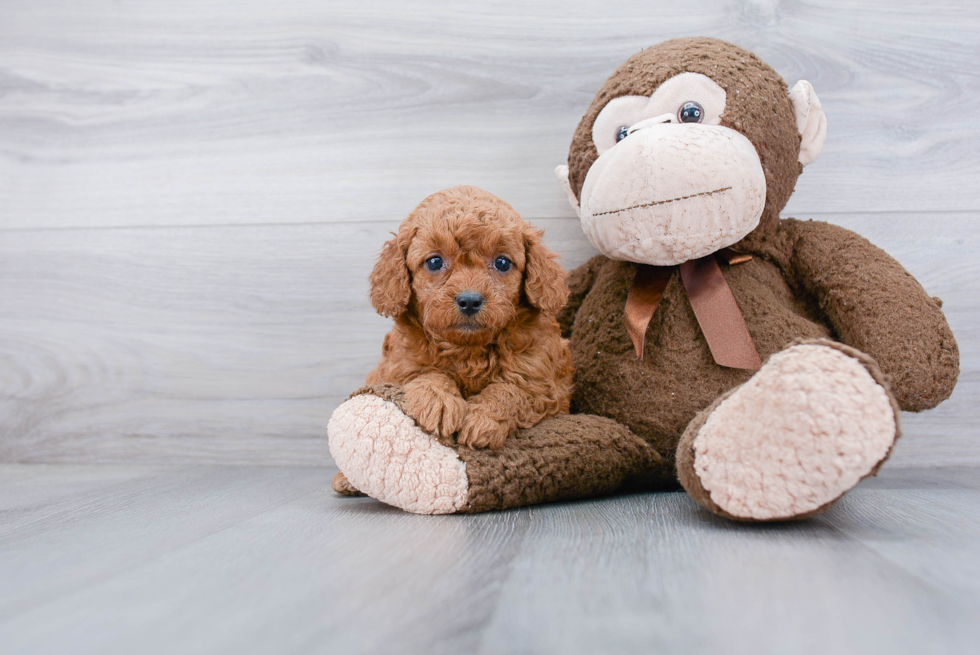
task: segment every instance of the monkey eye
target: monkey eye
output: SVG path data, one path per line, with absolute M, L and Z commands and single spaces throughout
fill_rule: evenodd
M 678 121 L 682 123 L 699 123 L 703 121 L 704 117 L 704 110 L 701 104 L 695 101 L 687 101 L 677 111 Z
M 617 143 L 622 140 L 626 138 L 628 135 L 629 126 L 624 125 L 620 126 L 616 134 L 616 141 Z
M 505 273 L 511 269 L 512 263 L 507 257 L 502 256 L 498 256 L 494 262 L 494 268 L 500 272 Z
M 443 268 L 444 264 L 443 258 L 440 256 L 432 256 L 425 261 L 425 268 L 431 272 L 435 272 L 440 270 Z

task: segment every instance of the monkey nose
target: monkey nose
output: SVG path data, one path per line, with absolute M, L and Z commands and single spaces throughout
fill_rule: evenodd
M 665 123 L 672 123 L 675 119 L 675 115 L 667 113 L 643 120 L 630 126 L 627 131 L 627 136 L 635 132 L 635 131 Z
M 479 292 L 471 291 L 465 291 L 455 296 L 455 302 L 461 312 L 467 316 L 472 316 L 478 313 L 481 309 L 484 302 L 484 297 Z

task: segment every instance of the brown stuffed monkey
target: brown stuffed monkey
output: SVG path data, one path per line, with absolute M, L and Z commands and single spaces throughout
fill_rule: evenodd
M 335 411 L 329 426 L 331 453 L 353 487 L 379 500 L 418 513 L 476 512 L 618 491 L 671 488 L 678 482 L 706 509 L 729 518 L 760 521 L 800 518 L 821 512 L 882 465 L 899 435 L 899 410 L 917 411 L 933 407 L 950 395 L 958 374 L 958 348 L 940 307 L 896 261 L 858 235 L 827 223 L 779 218 L 802 169 L 820 154 L 827 124 L 811 84 L 801 81 L 790 90 L 776 72 L 750 52 L 715 39 L 691 38 L 666 42 L 633 55 L 601 87 L 573 136 L 567 165 L 556 169 L 589 239 L 601 253 L 571 273 L 569 302 L 558 318 L 570 342 L 575 369 L 572 412 L 521 431 L 497 450 L 475 450 L 426 435 L 405 412 L 401 390 L 388 386 L 365 387 Z

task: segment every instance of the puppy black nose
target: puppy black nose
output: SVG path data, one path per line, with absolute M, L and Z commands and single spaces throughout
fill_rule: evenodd
M 473 291 L 465 291 L 456 296 L 455 301 L 460 311 L 467 316 L 472 316 L 479 312 L 482 307 L 485 298 L 480 293 Z

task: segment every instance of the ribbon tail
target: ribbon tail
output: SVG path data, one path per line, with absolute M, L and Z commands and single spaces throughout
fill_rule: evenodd
M 761 359 L 749 333 L 743 316 L 714 255 L 682 263 L 680 267 L 680 275 L 693 310 L 716 363 L 725 367 L 748 370 L 758 370 L 761 366 Z
M 665 267 L 642 264 L 636 264 L 637 269 L 633 284 L 628 295 L 624 312 L 624 321 L 626 329 L 634 346 L 638 359 L 642 359 L 644 348 L 646 331 L 650 321 L 663 295 L 665 289 L 676 267 Z

